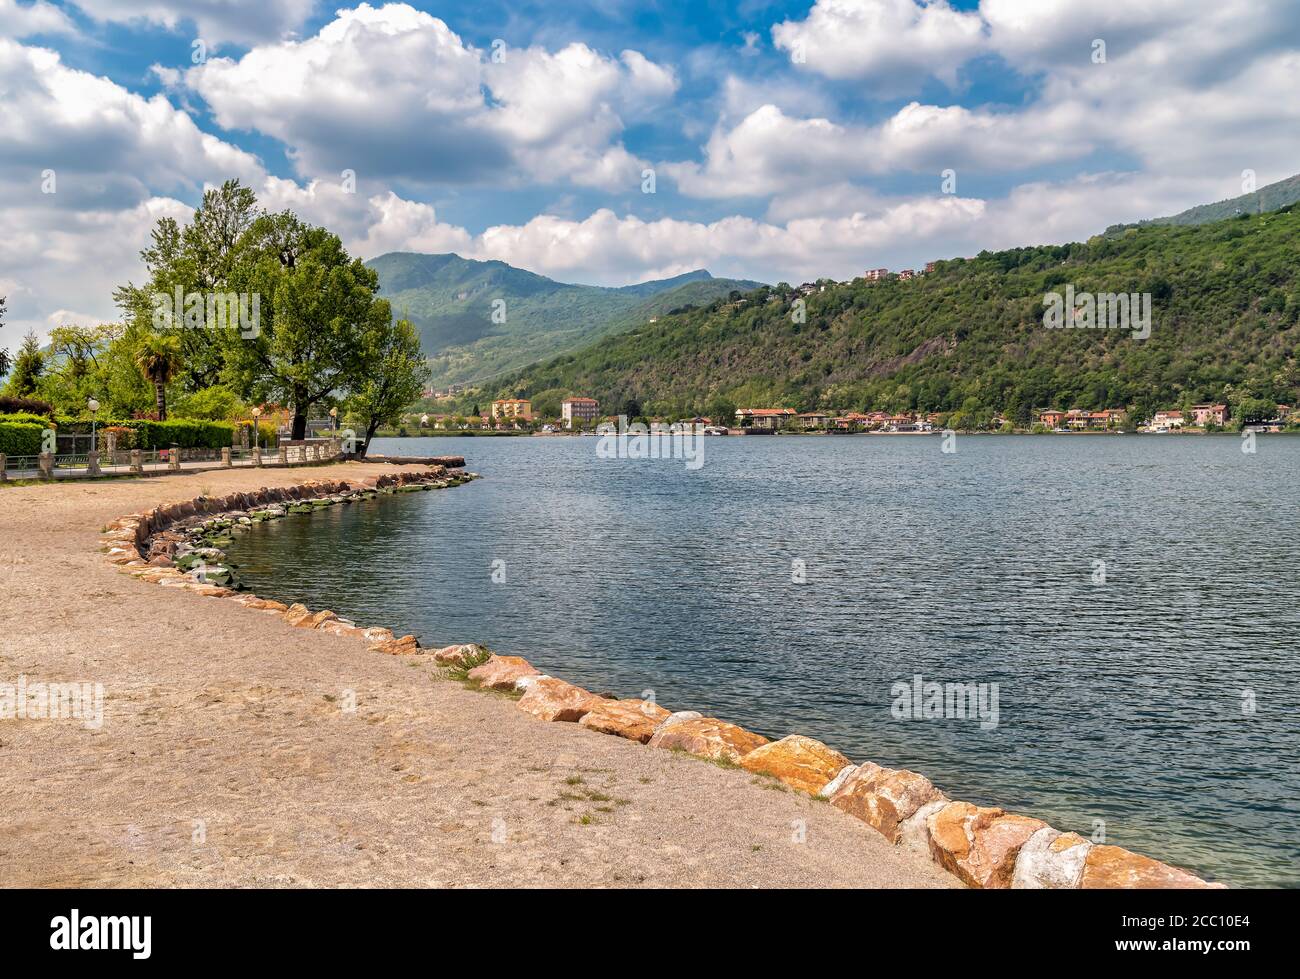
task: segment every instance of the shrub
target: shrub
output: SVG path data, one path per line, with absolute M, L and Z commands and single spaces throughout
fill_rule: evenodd
M 108 437 L 110 433 L 116 436 L 116 450 L 121 451 L 137 448 L 136 441 L 136 432 L 133 428 L 123 425 L 110 425 L 98 429 L 98 449 L 102 452 L 108 450 Z
M 0 453 L 9 456 L 34 456 L 40 454 L 42 445 L 42 434 L 48 424 L 39 424 L 0 422 Z

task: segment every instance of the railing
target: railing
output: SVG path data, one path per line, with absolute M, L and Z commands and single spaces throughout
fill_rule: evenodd
M 244 448 L 239 446 L 216 449 L 206 448 L 143 450 L 116 449 L 112 451 L 0 457 L 0 482 L 9 479 L 35 479 L 80 478 L 107 475 L 142 474 L 189 470 L 194 471 L 231 467 L 290 466 L 332 461 L 342 456 L 342 443 L 336 439 L 310 439 L 295 441 L 282 441 L 277 448 Z

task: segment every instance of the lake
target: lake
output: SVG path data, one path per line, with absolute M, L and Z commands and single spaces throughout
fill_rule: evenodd
M 600 459 L 594 438 L 449 438 L 376 440 L 373 452 L 462 455 L 482 480 L 446 491 L 401 495 L 262 524 L 237 539 L 229 554 L 253 592 L 417 634 L 424 646 L 477 640 L 594 691 L 655 698 L 670 710 L 699 709 L 775 738 L 797 732 L 821 739 L 854 759 L 920 771 L 954 799 L 1000 805 L 1238 886 L 1297 886 L 1300 839 L 1300 605 L 1294 596 L 1300 544 L 1300 438 L 1262 435 L 1250 455 L 1235 436 L 1082 436 L 958 436 L 953 454 L 941 452 L 941 437 L 866 436 L 708 438 L 698 470 L 678 460 Z M 924 682 L 979 685 L 997 716 L 901 716 L 900 699 L 918 677 Z

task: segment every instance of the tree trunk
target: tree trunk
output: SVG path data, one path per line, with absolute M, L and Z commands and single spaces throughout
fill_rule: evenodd
M 357 454 L 358 458 L 363 459 L 367 457 L 368 450 L 378 426 L 378 422 L 371 422 L 367 427 L 365 438 Z
M 156 407 L 159 421 L 162 422 L 166 420 L 166 408 L 165 385 L 160 382 L 155 382 L 155 387 Z
M 307 414 L 308 409 L 306 388 L 296 386 L 293 391 L 293 405 L 294 413 L 291 436 L 292 440 L 303 440 L 306 436 Z

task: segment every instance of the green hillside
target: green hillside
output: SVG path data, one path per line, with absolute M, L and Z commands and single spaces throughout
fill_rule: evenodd
M 565 284 L 497 261 L 480 262 L 449 254 L 389 253 L 368 262 L 380 275 L 381 293 L 390 300 L 396 313 L 410 319 L 420 332 L 423 349 L 430 360 L 434 387 L 494 376 L 577 347 L 607 333 L 623 329 L 658 311 L 691 302 L 707 302 L 734 289 L 752 289 L 757 283 L 714 278 L 703 269 L 668 279 L 615 288 Z M 499 308 L 505 322 L 494 322 L 493 312 Z M 681 295 L 663 307 L 664 296 Z
M 1107 229 L 1107 235 L 1113 235 L 1133 227 L 1143 227 L 1151 225 L 1196 225 L 1228 219 L 1244 214 L 1258 214 L 1279 209 L 1300 201 L 1300 175 L 1296 175 L 1258 189 L 1256 192 L 1209 204 L 1199 205 L 1174 215 L 1147 220 L 1133 225 L 1117 225 Z
M 1198 226 L 1149 226 L 1076 244 L 1020 248 L 940 263 L 934 272 L 910 281 L 836 283 L 806 298 L 806 323 L 792 322 L 794 291 L 782 286 L 753 290 L 739 303 L 715 300 L 703 308 L 675 313 L 489 384 L 480 395 L 514 394 L 556 400 L 570 393 L 596 396 L 608 407 L 635 400 L 649 413 L 725 415 L 737 405 L 793 407 L 799 409 L 965 411 L 964 421 L 1004 412 L 1023 425 L 1034 407 L 1153 407 L 1212 399 L 1272 398 L 1294 404 L 1300 379 L 1295 360 L 1300 339 L 1300 210 L 1287 209 Z M 1044 293 L 1063 290 L 1071 282 L 1078 291 L 1151 293 L 1154 307 L 1151 337 L 1142 341 L 1121 330 L 1049 330 L 1043 325 Z

